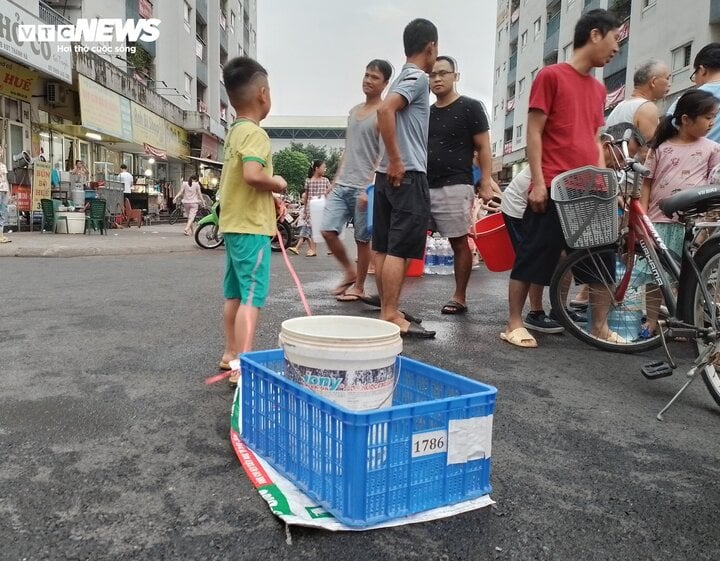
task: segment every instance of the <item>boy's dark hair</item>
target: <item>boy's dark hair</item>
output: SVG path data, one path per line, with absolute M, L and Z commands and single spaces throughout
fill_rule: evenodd
M 389 81 L 389 80 L 392 75 L 392 65 L 388 61 L 380 59 L 374 59 L 367 64 L 366 69 L 370 70 L 375 69 L 379 71 L 384 77 L 385 81 Z
M 267 77 L 267 72 L 264 67 L 252 58 L 243 56 L 232 59 L 225 64 L 223 68 L 223 78 L 226 91 L 231 102 L 242 104 L 247 101 L 248 86 L 259 76 Z
M 120 169 L 123 170 L 127 170 L 127 165 L 123 163 L 123 164 L 120 165 Z
M 712 93 L 704 90 L 693 89 L 685 92 L 678 100 L 673 114 L 664 116 L 660 121 L 654 137 L 649 144 L 651 148 L 656 149 L 667 140 L 675 136 L 679 133 L 679 128 L 682 116 L 685 115 L 692 119 L 705 115 L 717 110 L 719 102 Z
M 453 72 L 457 72 L 457 70 L 458 66 L 456 60 L 454 58 L 447 55 L 439 55 L 441 56 L 437 56 L 436 61 L 445 61 L 449 63 Z
M 438 32 L 436 26 L 427 19 L 418 18 L 411 21 L 405 28 L 403 34 L 403 40 L 405 55 L 408 57 L 416 55 L 420 53 L 426 48 L 429 43 L 437 43 L 438 39 Z
M 715 42 L 705 45 L 696 55 L 693 65 L 696 71 L 701 65 L 709 69 L 720 69 L 720 43 Z
M 573 48 L 577 49 L 586 45 L 590 38 L 592 30 L 596 29 L 600 31 L 603 38 L 612 30 L 620 27 L 620 23 L 614 14 L 603 9 L 594 9 L 583 14 L 576 24 L 574 32 L 574 37 Z

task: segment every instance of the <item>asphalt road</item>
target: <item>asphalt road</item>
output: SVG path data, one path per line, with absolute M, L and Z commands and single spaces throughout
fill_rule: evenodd
M 495 418 L 492 477 L 497 506 L 435 522 L 362 533 L 339 533 L 293 528 L 288 545 L 285 530 L 250 484 L 232 452 L 228 436 L 231 393 L 226 385 L 204 386 L 203 379 L 214 372 L 221 348 L 220 287 L 224 255 L 216 251 L 151 256 L 1 259 L 0 267 L 0 557 L 4 560 L 77 559 L 420 560 L 711 560 L 720 556 L 717 507 L 720 502 L 720 411 L 698 381 L 660 423 L 654 415 L 682 382 L 681 375 L 649 383 L 638 372 L 648 356 L 629 357 L 596 351 L 567 336 L 541 336 L 539 350 L 518 350 L 499 340 L 506 310 L 506 275 L 475 271 L 471 280 L 470 313 L 464 317 L 441 316 L 438 310 L 451 293 L 452 276 L 409 280 L 404 306 L 439 332 L 436 341 L 406 341 L 406 355 L 497 386 L 499 390 Z M 376 314 L 364 304 L 336 302 L 327 292 L 339 277 L 328 256 L 294 258 L 314 313 Z M 256 348 L 275 347 L 281 320 L 303 314 L 296 292 L 278 256 L 274 256 L 272 294 L 262 318 Z

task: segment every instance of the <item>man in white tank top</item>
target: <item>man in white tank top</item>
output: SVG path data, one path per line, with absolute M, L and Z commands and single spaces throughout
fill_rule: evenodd
M 630 97 L 618 104 L 606 118 L 606 128 L 623 123 L 630 123 L 636 126 L 643 136 L 646 143 L 653 137 L 659 122 L 660 113 L 655 102 L 662 99 L 668 94 L 671 84 L 671 76 L 669 68 L 664 62 L 654 59 L 650 59 L 639 66 L 636 70 L 633 77 L 634 87 Z M 639 157 L 644 158 L 647 148 L 641 148 Z
M 338 301 L 355 301 L 365 297 L 364 286 L 370 261 L 370 236 L 367 226 L 367 195 L 365 189 L 374 182 L 374 174 L 380 158 L 379 130 L 377 124 L 377 110 L 382 101 L 382 93 L 387 86 L 392 72 L 392 67 L 387 61 L 375 59 L 367 65 L 361 86 L 366 97 L 366 101 L 352 108 L 348 118 L 345 149 L 326 202 L 321 229 L 329 249 L 342 267 L 344 275 L 339 284 L 332 290 Z M 357 247 L 357 267 L 349 258 L 339 235 L 349 218 L 353 218 L 355 240 Z

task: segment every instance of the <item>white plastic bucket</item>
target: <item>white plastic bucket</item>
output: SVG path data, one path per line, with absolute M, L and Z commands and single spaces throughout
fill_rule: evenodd
M 325 204 L 325 198 L 312 198 L 308 203 L 310 216 L 312 227 L 312 238 L 315 243 L 319 243 L 324 241 L 322 234 L 322 227 Z
M 402 351 L 402 341 L 399 327 L 392 323 L 375 319 L 350 316 L 312 316 L 289 319 L 282 323 L 279 341 L 284 351 L 286 376 L 303 386 L 350 410 L 368 410 L 391 406 L 396 377 L 395 366 L 396 358 Z

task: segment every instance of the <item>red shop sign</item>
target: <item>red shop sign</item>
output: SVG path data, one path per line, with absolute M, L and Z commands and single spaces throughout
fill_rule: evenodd
M 17 201 L 17 211 L 31 211 L 31 187 L 23 185 L 17 185 L 13 184 L 11 187 L 11 191 L 12 195 L 16 197 Z

